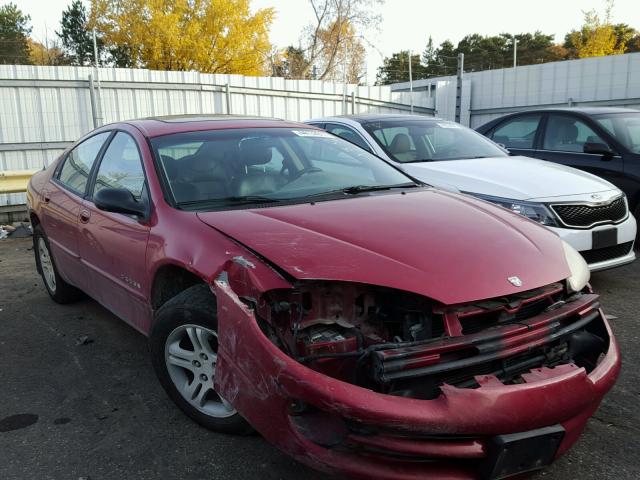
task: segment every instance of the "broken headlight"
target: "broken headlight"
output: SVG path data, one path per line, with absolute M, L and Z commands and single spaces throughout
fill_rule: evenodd
M 590 278 L 590 271 L 586 262 L 582 256 L 570 245 L 566 242 L 562 241 L 565 257 L 570 269 L 571 275 L 567 280 L 567 285 L 570 291 L 579 292 L 586 286 Z

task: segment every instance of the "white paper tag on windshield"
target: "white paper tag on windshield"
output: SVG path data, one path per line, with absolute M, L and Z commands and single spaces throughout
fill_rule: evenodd
M 438 122 L 437 125 L 442 128 L 451 128 L 455 129 L 460 128 L 462 127 L 458 124 L 453 122 Z
M 305 130 L 292 130 L 293 133 L 299 136 L 304 137 L 318 137 L 331 138 L 335 138 L 334 136 L 325 131 L 321 130 L 303 129 Z

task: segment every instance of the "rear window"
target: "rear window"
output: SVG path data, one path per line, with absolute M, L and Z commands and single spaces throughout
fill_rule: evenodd
M 78 145 L 68 153 L 58 174 L 58 178 L 59 182 L 69 189 L 80 195 L 84 195 L 91 170 L 99 152 L 111 132 L 105 132 L 93 136 Z

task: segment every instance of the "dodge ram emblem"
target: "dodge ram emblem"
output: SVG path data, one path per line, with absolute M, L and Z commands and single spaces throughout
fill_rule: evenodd
M 515 276 L 511 277 L 509 277 L 508 280 L 510 283 L 516 287 L 521 287 L 523 283 L 521 279 L 519 277 Z

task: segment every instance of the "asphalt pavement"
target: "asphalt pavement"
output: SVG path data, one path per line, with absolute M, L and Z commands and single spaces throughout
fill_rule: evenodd
M 0 480 L 51 479 L 71 480 L 134 479 L 314 480 L 326 477 L 295 462 L 258 436 L 238 437 L 212 433 L 195 424 L 174 407 L 156 380 L 149 359 L 146 339 L 89 298 L 73 305 L 61 306 L 50 300 L 35 269 L 31 239 L 0 239 Z M 572 450 L 555 464 L 534 478 L 538 479 L 623 480 L 640 479 L 640 326 L 640 261 L 620 269 L 594 274 L 592 283 L 609 315 L 623 353 L 623 369 L 619 381 L 590 422 L 581 440 Z

